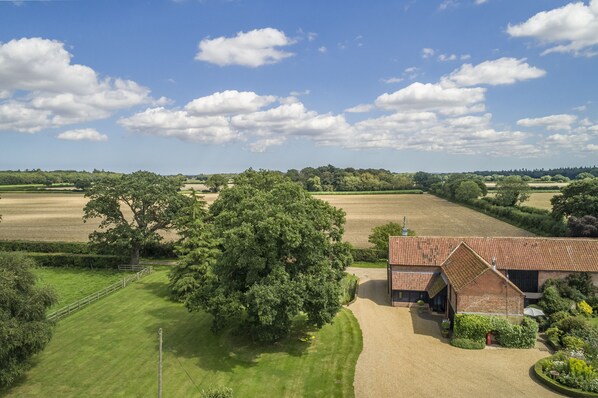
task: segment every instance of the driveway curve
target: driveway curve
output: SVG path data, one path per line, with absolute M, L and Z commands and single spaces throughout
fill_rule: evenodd
M 430 316 L 422 316 L 406 308 L 390 307 L 386 291 L 386 269 L 348 268 L 348 272 L 358 276 L 360 280 L 358 297 L 349 307 L 357 318 L 363 333 L 363 350 L 357 362 L 354 385 L 356 398 L 401 397 L 534 397 L 562 397 L 534 381 L 529 373 L 536 360 L 549 355 L 547 351 L 536 348 L 527 350 L 505 349 L 464 350 L 450 346 L 447 339 L 441 338 L 437 318 Z

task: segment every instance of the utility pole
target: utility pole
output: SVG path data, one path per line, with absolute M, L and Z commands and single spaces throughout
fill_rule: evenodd
M 159 358 L 158 377 L 158 398 L 162 398 L 162 339 L 162 328 L 159 328 L 158 332 L 159 336 Z

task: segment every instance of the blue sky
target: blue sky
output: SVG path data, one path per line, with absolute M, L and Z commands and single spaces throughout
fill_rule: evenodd
M 209 1 L 103 1 L 0 1 L 0 169 L 102 169 L 118 171 L 150 170 L 162 173 L 204 173 L 241 171 L 249 167 L 281 170 L 331 164 L 341 167 L 374 167 L 399 171 L 460 171 L 490 169 L 598 165 L 598 0 L 579 2 L 535 0 L 286 1 Z

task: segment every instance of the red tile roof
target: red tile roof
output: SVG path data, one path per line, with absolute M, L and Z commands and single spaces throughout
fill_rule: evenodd
M 485 238 L 471 237 L 390 237 L 389 263 L 393 265 L 428 266 L 440 266 L 460 243 L 464 242 L 489 264 L 495 256 L 497 269 L 585 272 L 598 272 L 598 239 L 566 238 L 515 238 L 489 237 Z
M 430 283 L 434 276 L 434 272 L 402 272 L 392 271 L 392 289 L 395 290 L 423 291 L 427 290 Z
M 461 242 L 458 246 L 448 257 L 442 265 L 442 270 L 448 279 L 453 289 L 458 292 L 483 274 L 488 272 L 494 274 L 498 278 L 502 279 L 511 285 L 521 294 L 520 290 L 507 279 L 503 274 L 492 269 L 490 265 L 471 248 L 466 244 Z

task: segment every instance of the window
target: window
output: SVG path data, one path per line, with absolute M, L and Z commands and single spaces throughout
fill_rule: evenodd
M 425 291 L 415 291 L 393 290 L 393 301 L 398 302 L 417 302 L 418 300 L 422 300 L 425 302 L 429 301 L 428 293 Z

